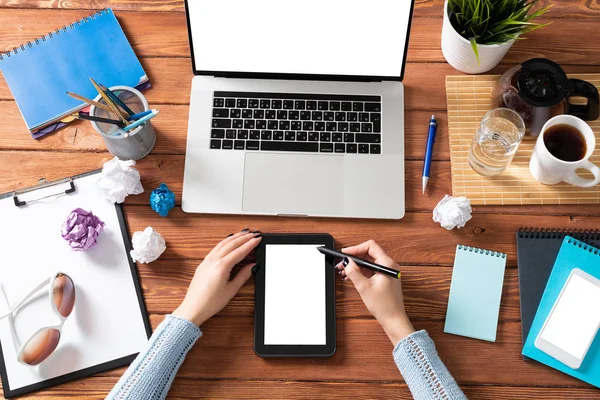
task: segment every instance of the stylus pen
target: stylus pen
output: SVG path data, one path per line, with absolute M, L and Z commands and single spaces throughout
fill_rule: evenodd
M 401 272 L 394 269 L 377 264 L 369 262 L 360 258 L 334 250 L 329 249 L 325 247 L 318 247 L 317 249 L 323 254 L 334 257 L 341 258 L 341 259 L 345 258 L 352 259 L 358 266 L 369 269 L 373 271 L 379 272 L 399 279 L 401 275 Z
M 433 152 L 433 148 L 437 131 L 437 122 L 435 116 L 436 115 L 432 115 L 429 126 L 429 129 L 424 164 L 422 176 L 422 189 L 424 194 L 426 189 L 430 174 L 430 169 L 432 160 Z

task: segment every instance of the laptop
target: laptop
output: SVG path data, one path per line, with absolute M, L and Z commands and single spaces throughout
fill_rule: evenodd
M 337 0 L 186 0 L 185 4 L 194 77 L 192 81 L 182 205 L 183 211 L 193 213 L 401 219 L 405 212 L 404 155 L 404 93 L 403 80 L 414 0 L 381 0 L 359 1 Z

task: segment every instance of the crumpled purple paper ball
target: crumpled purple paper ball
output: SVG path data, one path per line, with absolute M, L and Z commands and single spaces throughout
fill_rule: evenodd
M 98 236 L 103 230 L 105 223 L 102 221 L 90 211 L 86 211 L 80 208 L 77 208 L 71 212 L 63 224 L 61 232 L 62 237 L 69 242 L 71 248 L 76 251 L 87 251 L 96 244 L 96 240 Z
M 175 194 L 168 188 L 166 184 L 162 183 L 159 187 L 151 192 L 150 199 L 150 204 L 152 209 L 158 213 L 163 217 L 166 217 L 171 209 L 175 206 Z

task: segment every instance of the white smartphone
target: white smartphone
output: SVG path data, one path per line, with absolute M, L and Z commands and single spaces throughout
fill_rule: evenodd
M 600 280 L 585 272 L 575 267 L 571 273 L 561 291 L 538 336 L 535 341 L 535 347 L 573 369 L 579 369 L 600 327 Z

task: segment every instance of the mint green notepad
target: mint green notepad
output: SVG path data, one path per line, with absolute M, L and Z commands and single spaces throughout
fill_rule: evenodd
M 497 327 L 506 261 L 506 254 L 466 246 L 458 245 L 456 251 L 447 311 L 444 332 L 494 342 L 496 338 Z

